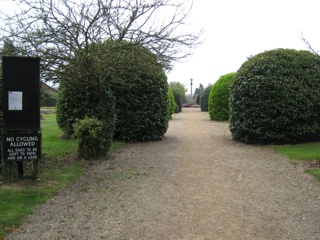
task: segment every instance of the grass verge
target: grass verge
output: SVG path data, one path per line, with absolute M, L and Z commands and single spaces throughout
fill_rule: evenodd
M 272 148 L 276 153 L 287 156 L 288 158 L 298 160 L 309 161 L 320 160 L 320 143 L 307 143 L 309 144 L 304 144 L 276 146 L 272 146 Z
M 307 169 L 304 171 L 312 176 L 316 177 L 316 178 L 320 183 L 320 168 L 314 168 L 310 169 Z
M 86 161 L 75 161 L 74 153 L 76 149 L 77 141 L 62 139 L 58 137 L 61 133 L 56 123 L 55 114 L 45 114 L 41 123 L 42 131 L 42 146 L 43 158 L 41 162 L 41 175 L 40 179 L 35 181 L 28 177 L 12 182 L 0 181 L 0 239 L 4 239 L 4 234 L 15 231 L 26 219 L 34 210 L 39 204 L 47 201 L 62 188 L 66 186 L 76 179 L 80 177 L 85 170 L 87 165 Z M 110 151 L 120 147 L 121 142 L 116 142 L 112 144 Z M 28 163 L 25 163 L 25 167 L 28 167 Z
M 40 182 L 29 179 L 25 179 L 18 182 L 2 186 L 0 190 L 0 197 L 1 201 L 0 208 L 0 224 L 1 228 L 0 235 L 0 239 L 3 238 L 4 233 L 13 232 L 25 220 L 27 216 L 31 214 L 38 205 L 48 200 L 63 187 L 79 177 L 85 169 L 85 162 L 79 162 L 66 167 L 56 169 L 51 171 L 47 170 L 43 172 Z
M 57 136 L 62 135 L 61 130 L 58 128 L 56 120 L 56 115 L 54 114 L 44 114 L 42 115 L 43 119 L 41 122 L 42 134 L 42 151 L 46 156 L 46 154 L 51 156 L 52 157 L 59 157 L 64 155 L 73 154 L 75 151 L 77 143 L 77 141 L 73 140 L 72 139 L 68 140 L 61 138 Z
M 309 164 L 309 166 L 313 165 L 314 167 L 310 169 L 306 169 L 305 172 L 315 177 L 320 183 L 320 170 L 319 166 L 320 160 L 320 143 L 308 143 L 306 144 L 289 145 L 277 146 L 273 146 L 271 147 L 276 153 L 287 156 L 290 159 L 294 160 L 298 160 L 306 162 L 319 162 L 314 164 Z

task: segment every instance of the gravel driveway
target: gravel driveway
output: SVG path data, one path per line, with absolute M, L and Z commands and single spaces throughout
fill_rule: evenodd
M 303 172 L 303 167 L 275 154 L 268 147 L 247 145 L 231 140 L 227 123 L 209 121 L 208 113 L 202 112 L 198 109 L 191 108 L 173 116 L 169 129 L 163 141 L 128 144 L 111 154 L 107 160 L 93 163 L 83 177 L 62 191 L 51 200 L 39 207 L 17 233 L 6 235 L 7 239 L 119 239 L 123 240 L 160 239 L 195 239 L 199 240 L 210 239 L 320 239 L 320 184 L 312 177 Z

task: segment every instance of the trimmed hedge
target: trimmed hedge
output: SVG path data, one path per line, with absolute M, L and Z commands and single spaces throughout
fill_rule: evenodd
M 307 51 L 300 51 L 289 49 L 277 49 L 258 54 L 245 62 L 238 71 L 231 89 L 231 105 L 230 128 L 233 139 L 242 141 L 248 143 L 273 143 L 277 144 L 284 143 L 300 143 L 320 140 L 320 60 L 318 56 Z
M 117 120 L 114 134 L 114 138 L 121 141 L 133 142 L 138 141 L 150 141 L 161 140 L 168 127 L 170 109 L 168 95 L 168 87 L 167 78 L 162 67 L 158 62 L 157 56 L 144 47 L 126 42 L 116 42 L 108 41 L 103 45 L 104 49 L 103 61 L 106 69 L 114 69 L 106 79 L 106 84 L 110 84 L 111 88 L 116 100 L 116 110 Z
M 230 85 L 232 84 L 235 77 L 236 73 L 230 73 L 225 75 L 224 75 L 219 78 L 212 87 L 209 96 L 208 105 L 208 109 L 211 121 L 212 120 L 221 121 L 225 121 L 229 120 L 230 111 L 229 109 L 230 89 Z
M 170 88 L 172 89 L 174 96 L 176 104 L 177 105 L 175 113 L 178 113 L 182 111 L 182 105 L 185 98 L 185 94 L 187 90 L 187 89 L 184 85 L 179 82 L 170 82 Z
M 58 98 L 58 123 L 61 128 L 69 134 L 73 133 L 72 125 L 77 118 L 83 119 L 86 116 L 110 123 L 110 134 L 114 133 L 114 138 L 123 141 L 141 141 L 160 140 L 168 128 L 169 112 L 168 85 L 166 76 L 161 66 L 157 60 L 157 56 L 145 48 L 125 41 L 121 42 L 109 40 L 103 43 L 94 44 L 89 47 L 90 54 L 86 55 L 83 51 L 79 51 L 78 55 L 68 69 L 66 76 L 72 76 L 65 81 L 61 87 L 60 94 Z M 116 124 L 113 132 L 114 120 L 115 116 L 117 116 Z M 116 109 L 112 108 L 115 102 Z
M 172 115 L 175 113 L 176 109 L 176 104 L 173 92 L 171 88 L 169 86 L 168 91 L 169 89 L 168 94 L 169 104 L 170 106 L 169 119 L 172 119 Z
M 167 79 L 164 73 L 151 76 L 142 76 L 134 80 L 134 84 L 122 86 L 118 84 L 113 86 L 112 90 L 116 98 L 116 106 L 117 120 L 114 138 L 121 141 L 127 141 L 131 142 L 140 141 L 150 141 L 161 140 L 168 128 L 169 112 L 168 88 Z
M 57 122 L 59 127 L 62 131 L 70 136 L 74 133 L 73 125 L 79 120 L 85 119 L 86 117 L 95 118 L 99 120 L 104 123 L 104 132 L 106 140 L 104 141 L 109 143 L 105 146 L 108 150 L 111 145 L 114 131 L 115 123 L 115 101 L 110 89 L 106 88 L 104 92 L 105 96 L 104 97 L 109 101 L 103 101 L 97 93 L 97 90 L 92 86 L 82 86 L 81 84 L 77 84 L 73 82 L 61 81 L 59 88 L 57 102 L 57 109 L 56 114 Z
M 197 95 L 196 100 L 196 104 L 199 105 L 200 105 L 200 101 L 201 95 L 202 94 Z
M 69 65 L 65 71 L 64 78 L 61 80 L 58 92 L 57 101 L 57 108 L 56 115 L 58 126 L 62 131 L 70 136 L 75 132 L 73 126 L 78 120 L 82 120 L 87 117 L 99 120 L 103 123 L 103 130 L 106 144 L 105 146 L 108 150 L 111 145 L 115 126 L 115 99 L 108 85 L 102 83 L 99 71 L 99 67 L 97 62 L 94 58 L 77 56 Z
M 173 91 L 175 102 L 176 104 L 175 113 L 178 113 L 182 111 L 182 101 L 180 96 L 177 92 Z
M 212 84 L 209 84 L 204 90 L 201 95 L 200 102 L 201 111 L 207 112 L 208 110 L 208 104 L 209 96 L 212 86 Z

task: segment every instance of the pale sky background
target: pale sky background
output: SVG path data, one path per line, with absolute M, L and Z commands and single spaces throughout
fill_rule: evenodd
M 291 48 L 299 50 L 307 50 L 307 46 L 301 39 L 301 32 L 316 51 L 320 50 L 320 0 L 194 0 L 194 4 L 191 13 L 190 20 L 193 29 L 200 29 L 202 28 L 206 31 L 203 36 L 205 41 L 202 45 L 193 51 L 193 55 L 188 61 L 181 63 L 176 63 L 173 69 L 168 75 L 168 81 L 175 81 L 180 82 L 190 88 L 190 79 L 193 78 L 193 92 L 201 82 L 205 88 L 209 83 L 213 84 L 221 76 L 232 72 L 236 72 L 249 56 L 257 54 L 264 51 L 279 48 Z M 11 8 L 14 4 L 14 0 L 0 0 L 0 9 L 2 10 Z M 189 89 L 187 93 L 191 93 Z
M 204 35 L 205 41 L 201 46 L 194 50 L 193 57 L 184 63 L 176 63 L 173 70 L 168 76 L 168 80 L 181 82 L 190 88 L 190 79 L 193 78 L 193 91 L 202 83 L 205 87 L 210 83 L 214 83 L 221 76 L 232 72 L 236 72 L 247 59 L 250 55 L 255 55 L 261 52 L 278 48 L 290 48 L 300 50 L 307 50 L 307 46 L 301 39 L 301 32 L 316 51 L 320 50 L 320 0 L 194 0 L 194 4 L 191 15 L 192 24 L 199 28 L 203 27 L 206 31 Z M 187 93 L 191 93 L 189 88 Z

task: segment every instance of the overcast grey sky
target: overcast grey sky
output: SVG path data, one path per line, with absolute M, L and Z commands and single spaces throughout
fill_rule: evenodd
M 193 55 L 187 62 L 175 64 L 173 70 L 168 75 L 168 81 L 178 81 L 190 88 L 190 79 L 193 78 L 193 91 L 201 82 L 205 87 L 210 83 L 214 83 L 222 75 L 237 71 L 241 65 L 249 56 L 257 54 L 264 51 L 279 48 L 289 48 L 307 50 L 306 44 L 300 39 L 303 32 L 305 38 L 309 41 L 315 50 L 320 50 L 320 0 L 194 0 L 194 4 L 191 13 L 190 19 L 193 29 L 197 29 L 204 28 L 206 31 L 204 35 L 205 42 L 199 47 L 193 51 Z M 13 0 L 0 0 L 0 10 L 9 9 L 15 4 Z
M 320 50 L 320 0 L 211 0 L 194 0 L 194 4 L 191 15 L 192 24 L 199 28 L 203 27 L 206 31 L 205 36 L 205 41 L 199 48 L 195 49 L 193 57 L 184 63 L 176 63 L 173 70 L 168 76 L 168 80 L 181 82 L 190 88 L 190 79 L 193 78 L 193 91 L 201 82 L 205 87 L 210 83 L 214 83 L 222 75 L 237 71 L 241 65 L 249 56 L 257 54 L 264 51 L 279 48 L 291 48 L 299 50 L 307 50 L 306 44 L 300 39 L 302 33 L 311 44 L 315 50 Z

